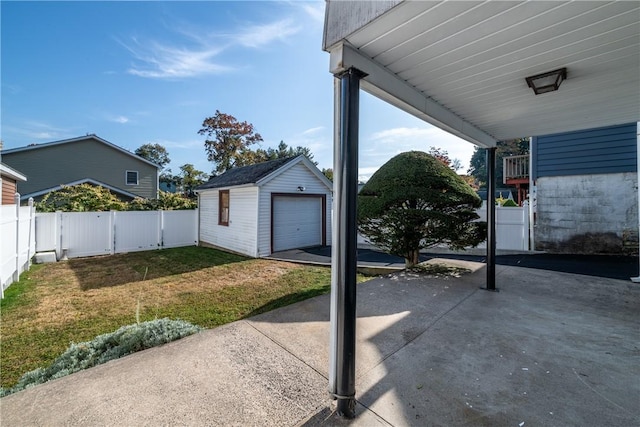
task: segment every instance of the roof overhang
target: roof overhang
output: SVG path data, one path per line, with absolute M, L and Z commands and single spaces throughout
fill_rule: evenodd
M 26 151 L 36 150 L 44 148 L 57 146 L 59 145 L 73 143 L 88 140 L 94 140 L 107 146 L 113 149 L 159 169 L 161 169 L 161 166 L 135 154 L 104 139 L 94 134 L 88 134 L 85 136 L 37 144 L 31 144 L 27 146 L 10 149 L 6 149 L 1 151 L 3 155 Z
M 2 163 L 0 163 L 0 176 L 5 177 L 5 176 L 12 179 L 16 181 L 27 181 L 27 177 L 23 174 L 8 166 Z
M 360 83 L 363 89 L 413 115 L 480 146 L 491 147 L 497 141 L 640 121 L 640 3 L 620 1 L 539 2 L 519 1 L 489 2 L 465 1 L 415 1 L 347 2 L 328 0 L 327 5 L 323 48 L 331 54 L 331 72 L 335 74 L 352 67 L 367 74 Z M 530 76 L 567 67 L 567 79 L 557 91 L 536 95 L 524 80 Z
M 90 184 L 96 186 L 103 187 L 118 195 L 133 199 L 141 196 L 121 189 L 110 185 L 100 181 L 89 178 L 86 178 L 59 185 L 58 185 L 20 196 L 22 201 L 27 200 L 32 197 L 38 197 L 47 194 L 51 192 L 58 191 L 66 187 L 71 187 L 77 185 L 86 184 Z

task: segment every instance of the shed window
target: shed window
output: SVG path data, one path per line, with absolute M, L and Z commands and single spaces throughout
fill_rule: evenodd
M 229 190 L 220 190 L 219 193 L 219 225 L 228 226 L 229 222 Z
M 137 185 L 139 184 L 138 179 L 138 171 L 128 171 L 130 170 L 126 171 L 126 185 Z

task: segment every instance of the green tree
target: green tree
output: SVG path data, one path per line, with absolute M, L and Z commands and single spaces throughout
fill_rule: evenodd
M 498 142 L 496 150 L 496 183 L 502 184 L 503 180 L 503 158 L 518 155 L 524 155 L 529 153 L 529 144 L 526 138 Z M 476 147 L 470 161 L 470 167 L 467 173 L 474 177 L 476 181 L 481 188 L 486 188 L 487 180 L 486 157 L 486 149 Z
M 333 181 L 333 169 L 331 168 L 326 168 L 328 169 L 323 168 L 321 172 L 331 181 Z
M 358 197 L 358 230 L 374 244 L 392 254 L 404 257 L 408 268 L 419 262 L 419 250 L 441 244 L 445 244 L 452 249 L 463 249 L 468 246 L 476 246 L 486 238 L 486 222 L 475 222 L 479 217 L 475 210 L 481 206 L 481 200 L 467 183 L 441 161 L 424 152 L 413 151 L 397 155 L 382 166 L 363 187 Z
M 95 211 L 126 210 L 127 204 L 117 197 L 106 188 L 85 183 L 73 186 L 63 186 L 60 190 L 48 193 L 40 201 L 36 203 L 36 210 L 39 212 L 53 212 L 57 211 L 72 212 Z
M 155 143 L 155 144 L 148 143 L 144 144 L 135 150 L 135 154 L 149 161 L 158 165 L 163 168 L 170 163 L 169 153 L 167 152 L 166 148 L 159 144 Z
M 261 135 L 255 132 L 253 125 L 245 121 L 240 123 L 235 117 L 216 110 L 216 115 L 204 119 L 202 127 L 197 133 L 208 137 L 205 141 L 205 149 L 208 156 L 208 160 L 216 164 L 215 172 L 222 173 L 231 168 L 255 163 L 255 153 L 249 148 L 254 144 L 263 141 Z
M 138 197 L 129 202 L 127 206 L 127 210 L 134 211 L 157 210 L 182 210 L 197 209 L 197 201 L 184 196 L 183 194 L 159 191 L 157 199 L 146 199 Z
M 260 148 L 255 151 L 255 156 L 254 163 L 258 163 L 275 159 L 295 157 L 299 155 L 304 155 L 317 166 L 317 162 L 313 162 L 313 155 L 310 149 L 306 147 L 298 146 L 294 148 L 289 146 L 283 141 L 281 141 L 276 149 L 270 147 L 265 150 L 265 149 Z
M 161 169 L 159 177 L 159 181 L 172 185 L 176 185 L 171 174 L 171 169 L 166 167 L 171 161 L 168 152 L 165 147 L 160 144 L 156 143 L 155 144 L 147 143 L 135 150 L 135 154 L 160 166 Z
M 184 195 L 190 197 L 194 196 L 193 190 L 199 185 L 207 181 L 209 177 L 205 172 L 198 170 L 191 164 L 185 164 L 180 167 L 181 173 L 177 177 L 178 186 L 181 190 Z

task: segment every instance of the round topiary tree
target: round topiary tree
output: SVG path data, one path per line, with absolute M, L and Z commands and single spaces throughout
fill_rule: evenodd
M 451 169 L 429 154 L 417 151 L 412 151 L 397 155 L 382 166 L 363 187 L 358 197 L 358 230 L 375 245 L 388 252 L 405 258 L 407 267 L 411 267 L 419 262 L 419 250 L 441 244 L 445 244 L 452 249 L 463 249 L 469 246 L 476 246 L 486 238 L 486 222 L 475 222 L 480 217 L 475 213 L 482 203 L 480 198 L 468 184 Z

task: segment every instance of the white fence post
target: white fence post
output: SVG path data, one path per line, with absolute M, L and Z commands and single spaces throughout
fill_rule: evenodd
M 111 210 L 109 217 L 109 227 L 110 233 L 109 237 L 110 247 L 110 255 L 116 254 L 116 229 L 117 225 L 116 223 L 117 219 L 115 210 Z
M 28 207 L 20 208 L 20 195 L 16 193 L 14 200 L 15 204 L 7 205 L 0 205 L 0 224 L 2 239 L 0 243 L 0 298 L 4 298 L 4 290 L 9 287 L 12 283 L 18 281 L 21 273 L 28 270 L 31 266 L 31 258 L 35 250 L 35 211 L 33 205 L 33 201 L 30 199 Z
M 15 269 L 13 275 L 13 282 L 18 281 L 20 272 L 20 194 L 15 192 L 14 200 L 16 212 L 15 214 L 16 218 L 16 224 L 15 222 L 16 229 L 15 233 L 16 237 L 15 250 Z M 4 292 L 1 296 L 4 297 Z
M 523 238 L 524 242 L 523 246 L 523 250 L 527 251 L 530 250 L 530 231 L 529 233 L 530 228 L 529 215 L 529 202 L 525 200 L 522 205 L 523 225 Z
M 29 232 L 28 236 L 27 259 L 27 269 L 31 268 L 31 261 L 32 253 L 35 253 L 35 213 L 34 200 L 31 196 L 28 200 L 29 212 Z M 33 252 L 31 251 L 33 247 Z
M 164 246 L 164 211 L 160 209 L 160 217 L 158 235 L 159 248 L 163 248 Z

